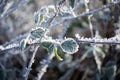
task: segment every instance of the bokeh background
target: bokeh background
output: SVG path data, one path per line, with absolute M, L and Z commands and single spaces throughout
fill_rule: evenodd
M 64 53 L 60 54 L 60 56 L 65 60 L 61 61 L 60 61 L 55 58 L 53 58 L 46 71 L 42 78 L 42 80 L 119 80 L 120 78 L 120 45 L 97 44 L 95 48 L 97 55 L 98 61 L 99 61 L 101 65 L 99 66 L 101 67 L 100 72 L 100 74 L 97 69 L 98 64 L 96 64 L 95 56 L 93 54 L 93 47 L 88 43 L 85 44 L 80 44 L 79 47 L 79 51 L 76 53 L 72 55 Z M 2 45 L 20 35 L 22 35 L 28 33 L 30 29 L 35 27 L 34 16 L 34 12 L 38 11 L 42 6 L 51 5 L 55 5 L 57 2 L 57 0 L 30 0 L 29 3 L 22 7 L 12 12 L 12 13 L 0 20 L 0 45 Z M 25 69 L 25 68 L 28 64 L 31 58 L 32 54 L 34 48 L 28 48 L 24 54 L 22 51 L 17 50 L 13 50 L 5 53 L 6 54 L 0 54 L 0 80 L 24 80 L 23 77 Z M 98 38 L 110 38 L 120 34 L 120 4 L 116 5 L 111 7 L 112 8 L 107 8 L 93 15 L 91 19 L 93 27 L 94 36 Z M 50 30 L 50 34 L 53 38 L 57 38 L 58 35 L 62 33 L 63 30 L 62 30 L 64 26 L 68 26 L 68 27 L 64 35 L 64 37 L 72 37 L 74 38 L 76 33 L 77 33 L 84 37 L 90 38 L 91 36 L 90 30 L 88 22 L 88 16 L 85 16 L 80 18 L 68 21 L 61 24 L 57 25 Z M 36 78 L 41 65 L 40 62 L 48 55 L 46 50 L 44 48 L 40 47 L 37 52 L 37 54 L 35 58 L 35 62 L 33 64 L 31 72 L 30 72 L 28 80 L 35 80 L 35 77 Z M 22 0 L 0 0 L 0 15 L 4 13 L 10 8 L 14 7 L 15 4 Z M 94 10 L 110 3 L 112 3 L 112 0 L 90 0 L 89 6 L 90 10 Z M 78 7 L 75 11 L 76 14 L 80 14 L 86 11 L 83 0 L 75 0 L 79 2 L 79 6 Z M 78 3 L 73 3 L 76 4 Z M 73 5 L 76 6 L 78 5 Z

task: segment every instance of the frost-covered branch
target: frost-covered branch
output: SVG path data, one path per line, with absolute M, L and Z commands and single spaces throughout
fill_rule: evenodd
M 52 59 L 53 59 L 54 55 L 54 53 L 50 53 L 47 57 L 48 58 L 44 59 L 40 62 L 41 64 L 38 75 L 37 80 L 41 80 L 42 76 L 43 76 L 47 69 L 49 64 L 50 64 Z
M 100 71 L 101 63 L 98 57 L 97 51 L 95 50 L 96 44 L 92 43 L 91 45 L 93 48 L 93 53 L 95 61 L 97 65 L 97 70 Z M 92 19 L 93 14 L 89 15 L 88 16 L 88 22 L 91 34 L 91 38 L 93 39 L 94 38 L 93 27 L 91 17 Z M 85 8 L 86 8 L 86 12 L 89 12 L 90 8 L 89 10 L 89 5 L 87 5 L 91 2 L 88 0 L 84 0 Z
M 35 49 L 32 56 L 28 66 L 29 67 L 25 69 L 27 70 L 25 74 L 24 73 L 25 80 L 28 80 L 28 76 L 30 72 L 32 69 L 31 70 L 32 64 L 33 64 L 35 60 L 34 59 L 36 54 L 39 47 L 40 46 L 35 46 Z
M 3 12 L 0 16 L 0 20 L 1 20 L 5 17 L 9 15 L 16 10 L 26 5 L 29 1 L 30 0 L 21 0 L 15 4 L 14 7 L 13 7 L 9 9 L 5 12 Z
M 79 43 L 88 43 L 101 44 L 116 44 L 120 45 L 120 37 L 119 39 L 120 36 L 116 36 L 111 38 L 106 38 L 100 39 L 93 37 L 95 38 L 89 38 L 79 37 L 77 34 L 76 37 L 76 41 Z M 9 51 L 12 50 L 17 49 L 15 50 L 20 50 L 19 44 L 12 44 L 14 45 L 9 45 L 9 47 L 6 47 L 0 50 L 0 53 L 4 53 Z M 39 42 L 35 40 L 33 42 L 28 44 L 30 46 L 32 46 L 36 44 L 39 44 Z M 57 40 L 58 42 L 58 39 Z M 60 41 L 60 40 L 59 39 L 59 41 Z
M 19 42 L 23 39 L 25 39 L 28 34 L 27 33 L 25 34 L 18 36 L 10 41 L 5 43 L 6 44 L 1 45 L 5 47 L 11 44 L 13 44 L 17 42 Z
M 72 16 L 68 17 L 64 17 L 64 19 L 71 20 L 69 19 L 74 19 L 86 16 L 91 15 L 98 13 L 98 12 L 111 7 L 114 6 L 118 6 L 116 5 L 120 4 L 120 1 L 116 1 L 115 3 L 110 3 L 99 8 L 92 10 L 91 10 L 88 12 L 84 12 L 80 14 L 75 17 L 74 16 L 70 17 Z
M 76 34 L 77 42 L 80 43 L 88 43 L 101 44 L 116 44 L 120 45 L 120 37 L 119 39 L 120 36 L 118 36 L 110 38 L 106 39 L 108 38 L 100 39 L 94 38 L 90 38 L 78 37 Z

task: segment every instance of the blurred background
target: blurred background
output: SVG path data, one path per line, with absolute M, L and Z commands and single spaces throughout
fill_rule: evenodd
M 59 54 L 64 60 L 60 61 L 55 58 L 53 58 L 46 71 L 42 78 L 42 80 L 120 80 L 120 45 L 97 44 L 94 48 L 88 43 L 84 43 L 86 44 L 80 44 L 79 47 L 79 51 L 73 55 L 67 54 L 63 52 Z M 22 1 L 25 2 L 25 0 L 0 0 L 0 41 L 0 45 L 3 45 L 18 36 L 21 35 L 28 33 L 30 29 L 35 27 L 34 16 L 34 12 L 38 11 L 42 6 L 51 5 L 55 5 L 57 2 L 57 0 L 31 0 L 25 5 L 17 9 L 8 15 L 1 19 L 1 15 L 5 13 L 10 9 L 12 9 Z M 0 55 L 0 80 L 24 80 L 23 76 L 25 72 L 25 67 L 27 67 L 32 55 L 33 51 L 34 48 L 29 48 L 23 53 L 22 51 L 18 50 L 13 50 Z M 119 4 L 102 10 L 92 16 L 91 20 L 93 27 L 94 38 L 95 37 L 100 39 L 105 38 L 110 38 L 120 34 L 120 2 Z M 57 38 L 62 35 L 64 37 L 70 37 L 74 38 L 76 33 L 80 34 L 80 36 L 88 38 L 91 38 L 91 34 L 88 22 L 88 16 L 83 17 L 72 20 L 69 20 L 61 24 L 57 25 L 50 30 L 50 34 L 53 38 Z M 37 52 L 37 54 L 35 58 L 35 62 L 33 64 L 31 72 L 30 72 L 28 80 L 35 80 L 36 77 L 41 66 L 40 62 L 48 56 L 47 52 L 44 48 L 40 47 Z M 67 0 L 71 2 L 70 6 L 74 6 L 72 7 L 75 8 L 75 13 L 78 15 L 84 12 L 86 12 L 86 9 L 84 4 L 84 0 Z M 90 0 L 89 4 L 89 8 L 90 10 L 94 10 L 110 3 L 115 2 L 112 0 Z M 59 22 L 61 18 L 58 17 L 57 21 Z M 67 27 L 65 31 L 64 30 L 65 25 Z M 94 54 L 94 50 L 96 54 L 95 56 Z M 98 67 L 100 67 L 99 71 Z

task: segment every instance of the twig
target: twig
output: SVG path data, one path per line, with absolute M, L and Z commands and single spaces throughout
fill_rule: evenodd
M 65 76 L 60 77 L 60 79 L 58 80 L 70 80 L 71 77 L 70 77 L 73 73 L 75 69 L 75 68 L 77 65 L 73 67 L 67 71 L 64 75 Z
M 108 38 L 103 39 L 91 38 L 86 38 L 80 37 L 78 38 L 77 36 L 77 42 L 80 43 L 88 43 L 101 44 L 114 44 L 118 45 L 116 44 L 120 45 L 120 41 L 119 37 L 114 37 L 107 39 Z
M 50 53 L 47 57 L 47 58 L 42 61 L 41 62 L 42 65 L 41 66 L 39 70 L 38 76 L 37 80 L 41 80 L 42 77 L 46 71 L 48 66 L 51 62 L 52 58 L 53 60 L 54 54 L 55 53 Z
M 92 10 L 88 12 L 84 12 L 78 15 L 75 16 L 77 17 L 72 16 L 68 17 L 64 17 L 64 19 L 71 20 L 69 19 L 74 19 L 86 16 L 91 15 L 98 13 L 98 12 L 110 7 L 114 6 L 118 6 L 116 5 L 120 4 L 120 1 L 115 2 L 117 3 L 110 3 L 101 7 L 97 9 Z
M 11 45 L 10 45 L 6 47 L 2 47 L 2 49 L 0 49 L 0 54 L 2 54 L 7 52 L 11 50 L 19 50 L 20 49 L 19 44 L 13 44 Z
M 27 37 L 25 36 L 29 35 L 27 33 L 22 35 L 21 35 L 11 40 L 12 41 L 7 42 L 1 46 L 5 47 L 13 43 L 18 42 L 25 38 Z
M 96 50 L 95 49 L 96 46 L 93 42 L 91 45 L 93 48 L 93 53 L 95 61 L 97 65 L 97 70 L 100 72 L 101 63 L 97 54 Z M 88 16 L 88 22 L 90 29 L 91 34 L 91 38 L 94 38 L 93 27 L 91 19 L 92 15 L 93 14 L 89 15 Z M 89 12 L 89 7 L 88 6 L 89 0 L 84 0 L 85 5 L 86 9 L 86 12 Z M 98 74 L 99 74 L 99 73 L 98 72 Z M 100 79 L 100 78 L 99 77 L 99 79 Z
M 39 47 L 38 44 L 35 48 L 35 49 L 32 56 L 30 61 L 26 72 L 24 76 L 25 78 L 25 80 L 29 79 L 28 78 L 28 76 L 31 70 L 32 64 L 33 64 L 35 60 L 34 59 L 36 54 Z
M 85 74 L 84 72 L 83 76 L 81 80 L 85 80 L 85 78 L 86 78 L 89 71 L 89 69 L 88 67 L 85 71 Z
M 92 39 L 94 36 L 93 32 L 93 28 L 91 20 L 91 18 L 93 14 L 89 15 L 88 16 L 88 22 L 90 29 Z M 89 0 L 84 0 L 85 5 L 86 9 L 86 12 L 89 12 L 89 7 L 88 6 Z
M 16 3 L 16 5 L 12 8 L 10 9 L 6 12 L 0 15 L 0 20 L 1 20 L 5 17 L 7 16 L 19 8 L 23 7 L 25 5 L 30 1 L 28 0 L 20 0 L 20 2 Z
M 93 38 L 88 38 L 80 37 L 76 36 L 76 41 L 81 44 L 82 43 L 88 43 L 101 44 L 113 44 L 120 45 L 120 40 L 119 36 L 117 36 L 110 38 L 106 39 L 108 38 L 101 39 Z M 19 44 L 15 44 L 13 45 L 13 44 L 9 46 L 11 47 L 7 47 L 1 50 L 0 49 L 0 53 L 4 53 L 9 51 L 12 50 L 16 50 L 14 49 L 20 50 Z M 39 44 L 39 42 L 35 40 L 34 39 L 33 43 L 30 43 L 27 45 L 32 46 L 36 44 Z M 59 40 L 60 40 L 60 39 L 59 38 Z

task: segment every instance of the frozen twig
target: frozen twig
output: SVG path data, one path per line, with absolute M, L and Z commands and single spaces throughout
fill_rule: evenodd
M 25 78 L 25 80 L 28 80 L 28 76 L 31 70 L 32 64 L 33 64 L 35 60 L 34 59 L 36 54 L 39 47 L 40 46 L 36 46 L 32 56 L 30 61 L 26 72 L 24 76 Z
M 64 17 L 64 19 L 71 20 L 69 19 L 74 19 L 86 16 L 91 15 L 98 13 L 98 12 L 110 7 L 114 6 L 118 6 L 116 5 L 120 4 L 120 1 L 115 2 L 117 3 L 110 3 L 101 7 L 97 9 L 92 10 L 88 12 L 84 12 L 78 15 L 75 16 L 77 17 L 72 16 L 68 17 Z
M 106 39 L 108 38 L 101 39 L 93 38 L 89 38 L 77 37 L 77 42 L 80 43 L 88 43 L 101 44 L 114 44 L 118 45 L 116 44 L 120 45 L 120 40 L 119 35 L 118 37 L 114 37 L 110 38 Z
M 100 71 L 101 63 L 98 57 L 98 55 L 95 49 L 96 46 L 93 42 L 91 45 L 93 48 L 93 53 L 95 61 L 97 65 L 97 70 Z M 90 29 L 91 34 L 91 38 L 94 38 L 93 27 L 91 19 L 92 15 L 93 14 L 89 15 L 88 16 L 88 22 Z M 85 5 L 86 9 L 86 12 L 89 12 L 89 7 L 88 6 L 89 0 L 84 0 Z
M 27 34 L 27 33 L 23 35 L 21 35 L 15 38 L 10 41 L 5 43 L 6 44 L 1 45 L 5 47 L 9 45 L 20 41 L 25 38 L 26 38 Z
M 42 61 L 41 62 L 41 67 L 40 67 L 38 75 L 37 80 L 41 80 L 42 77 L 46 71 L 48 66 L 51 62 L 52 58 L 53 60 L 54 54 L 55 53 L 50 53 L 47 57 L 47 58 Z
M 88 23 L 89 25 L 92 38 L 94 37 L 93 30 L 93 28 L 91 20 L 92 14 L 90 15 L 88 15 Z M 85 5 L 86 9 L 86 12 L 89 12 L 89 7 L 88 6 L 89 0 L 84 0 Z
M 22 7 L 28 3 L 30 1 L 28 0 L 19 0 L 21 1 L 17 2 L 13 8 L 7 9 L 9 10 L 4 13 L 0 15 L 0 20 L 2 20 L 2 19 L 10 14 L 16 10 Z
M 120 45 L 120 40 L 119 36 L 117 36 L 110 38 L 106 39 L 108 38 L 101 39 L 95 38 L 90 38 L 78 37 L 76 34 L 76 39 L 77 37 L 76 41 L 81 44 L 82 43 L 88 43 L 101 44 L 114 44 L 118 45 L 116 44 Z M 9 47 L 4 47 L 4 48 L 0 50 L 0 53 L 4 53 L 10 51 L 10 50 L 14 50 L 15 49 L 20 50 L 19 44 L 11 44 L 13 45 L 9 45 Z M 33 43 L 30 43 L 27 45 L 32 46 L 40 43 L 38 42 L 35 40 L 34 39 Z

